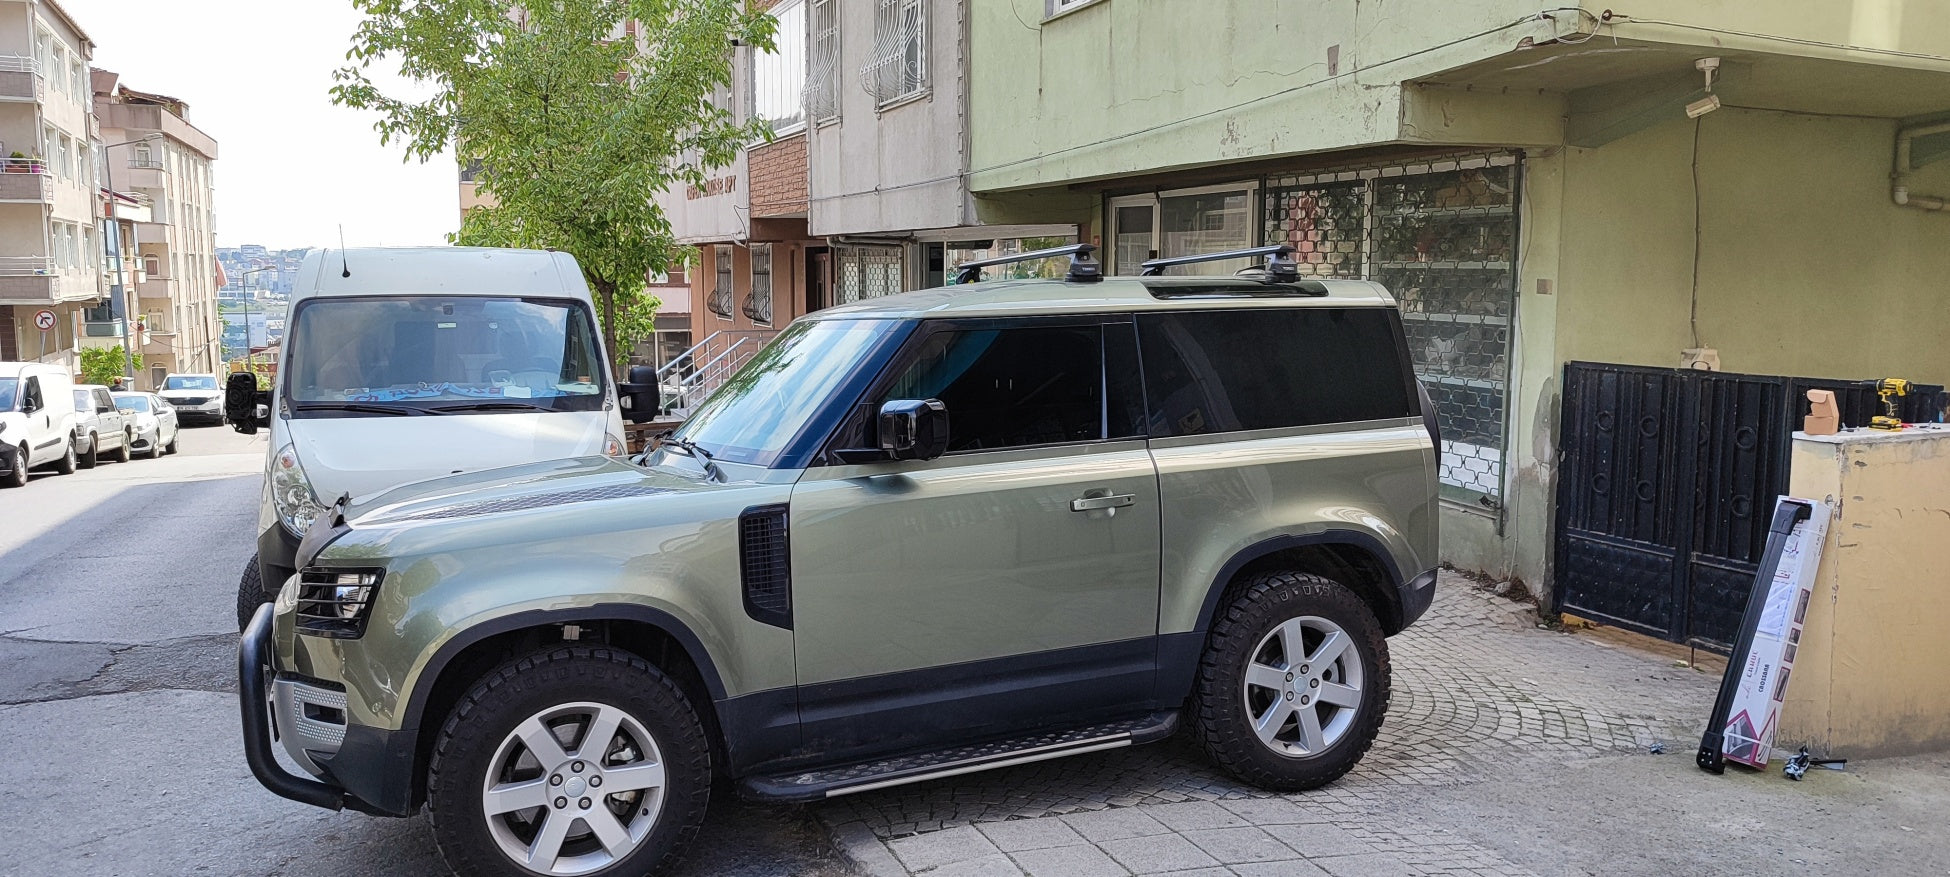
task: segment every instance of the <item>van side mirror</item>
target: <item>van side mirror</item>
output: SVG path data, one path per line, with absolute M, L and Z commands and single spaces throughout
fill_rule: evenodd
M 240 372 L 230 376 L 226 381 L 223 411 L 224 418 L 237 432 L 248 435 L 255 434 L 260 424 L 257 376 L 251 372 Z M 268 416 L 268 406 L 264 406 L 264 413 Z
M 657 370 L 651 366 L 637 365 L 630 367 L 627 381 L 617 385 L 618 403 L 622 410 L 622 418 L 633 425 L 653 421 L 660 412 L 661 398 L 659 392 Z
M 882 405 L 878 417 L 879 446 L 892 460 L 933 460 L 945 453 L 948 441 L 948 415 L 944 404 L 938 399 L 921 400 L 892 400 Z

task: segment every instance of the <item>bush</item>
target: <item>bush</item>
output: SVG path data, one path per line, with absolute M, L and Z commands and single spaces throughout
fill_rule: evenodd
M 124 376 L 125 356 L 123 347 L 119 345 L 110 348 L 90 347 L 81 349 L 81 383 L 112 386 L 117 379 Z M 133 358 L 134 368 L 139 371 L 142 367 L 142 356 L 138 351 Z

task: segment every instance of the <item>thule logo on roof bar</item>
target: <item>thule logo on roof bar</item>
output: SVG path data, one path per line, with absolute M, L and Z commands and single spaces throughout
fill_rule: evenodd
M 1261 256 L 1268 257 L 1263 267 L 1265 282 L 1291 283 L 1299 277 L 1297 264 L 1293 257 L 1296 249 L 1290 245 L 1268 246 L 1178 257 L 1154 259 L 1143 262 L 1140 276 L 1162 276 L 1166 268 L 1182 265 Z
M 1026 252 L 989 259 L 962 263 L 956 267 L 953 285 L 979 282 L 982 278 L 982 269 L 994 266 L 1070 255 L 1071 261 L 1065 280 L 1073 282 L 1097 282 L 1103 279 L 1101 266 L 1093 256 L 1096 246 L 1091 244 L 1076 244 L 1067 246 Z

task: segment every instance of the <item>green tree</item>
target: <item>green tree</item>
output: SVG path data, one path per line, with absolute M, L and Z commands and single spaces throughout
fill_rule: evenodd
M 601 307 L 607 345 L 620 364 L 637 338 L 621 334 L 647 331 L 645 275 L 670 268 L 679 258 L 669 222 L 652 200 L 653 192 L 703 183 L 707 169 L 728 165 L 743 145 L 770 134 L 757 119 L 743 123 L 708 99 L 731 82 L 731 48 L 736 42 L 770 50 L 776 20 L 735 0 L 550 0 L 531 13 L 504 0 L 352 0 L 365 16 L 331 93 L 337 104 L 379 112 L 375 127 L 383 144 L 403 143 L 409 158 L 429 160 L 453 145 L 462 163 L 479 162 L 476 182 L 493 205 L 470 212 L 452 241 L 457 244 L 551 248 L 574 254 Z M 433 93 L 409 98 L 385 94 L 367 75 L 377 63 L 397 63 L 403 75 Z
M 87 347 L 80 351 L 82 382 L 88 384 L 111 385 L 118 379 L 124 377 L 125 356 L 123 347 L 119 345 L 112 347 Z M 142 369 L 142 355 L 138 352 L 133 355 L 134 369 Z

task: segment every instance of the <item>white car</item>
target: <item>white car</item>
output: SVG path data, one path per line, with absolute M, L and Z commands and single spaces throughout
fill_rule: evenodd
M 155 394 L 139 392 L 121 392 L 113 394 L 117 407 L 129 411 L 134 424 L 132 449 L 153 459 L 163 455 L 176 453 L 178 436 L 180 430 L 178 414 L 172 405 Z
M 186 421 L 199 421 L 214 425 L 222 422 L 224 394 L 223 386 L 215 374 L 168 374 L 156 394 L 175 408 L 179 419 Z
M 78 469 L 76 414 L 74 405 L 72 376 L 65 370 L 40 363 L 0 362 L 0 487 L 18 487 L 27 484 L 29 468 L 52 464 L 60 474 L 72 474 Z
M 76 414 L 76 451 L 81 468 L 94 468 L 104 454 L 112 454 L 111 458 L 119 462 L 128 462 L 134 440 L 133 418 L 125 414 L 106 386 L 82 384 L 74 386 L 73 395 Z

